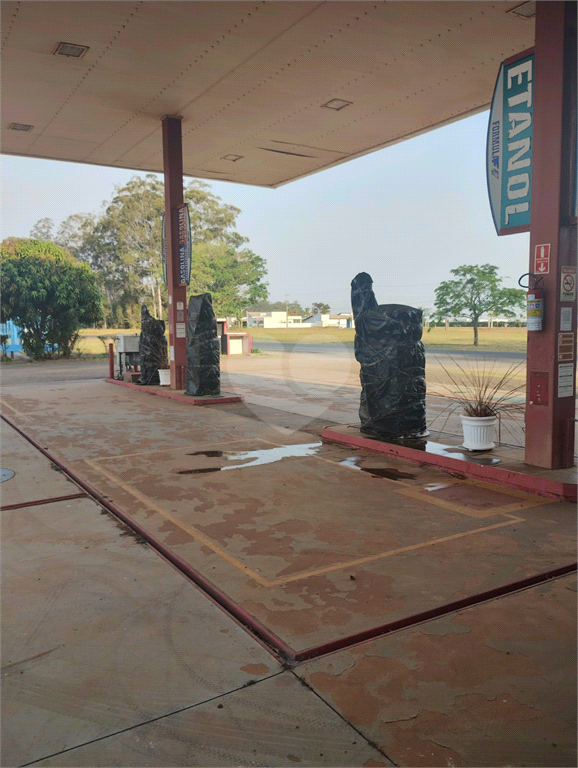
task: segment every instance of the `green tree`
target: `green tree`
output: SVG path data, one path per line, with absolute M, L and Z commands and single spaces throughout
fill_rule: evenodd
M 223 243 L 199 243 L 193 247 L 192 261 L 193 265 L 189 290 L 191 294 L 207 292 L 211 293 L 216 315 L 233 316 L 239 320 L 248 307 L 261 299 L 266 299 L 268 293 L 267 284 L 262 281 L 266 274 L 266 267 L 264 259 L 247 249 L 240 251 Z
M 37 221 L 30 231 L 30 238 L 47 241 L 53 241 L 53 231 L 54 223 L 51 218 L 46 217 Z
M 456 279 L 442 282 L 435 290 L 435 317 L 440 320 L 446 317 L 465 318 L 473 324 L 474 345 L 478 346 L 478 329 L 480 317 L 487 313 L 509 317 L 514 317 L 524 305 L 525 297 L 524 291 L 520 289 L 510 289 L 501 287 L 502 279 L 497 275 L 498 267 L 488 264 L 481 265 L 464 265 L 451 270 Z
M 69 356 L 78 337 L 78 331 L 82 326 L 100 322 L 102 318 L 101 298 L 97 278 L 88 265 L 80 263 L 64 250 L 51 242 L 32 239 L 7 239 L 0 245 L 0 263 L 2 270 L 0 285 L 2 293 L 2 319 L 11 319 L 21 329 L 24 352 L 37 359 L 51 356 L 55 353 L 65 357 Z
M 312 304 L 312 313 L 327 314 L 330 312 L 330 305 L 320 302 L 316 302 Z
M 281 301 L 275 302 L 271 302 L 266 300 L 262 300 L 248 306 L 246 309 L 250 311 L 259 312 L 280 311 L 284 311 L 287 309 L 289 315 L 298 315 L 302 316 L 308 314 L 310 310 L 302 308 L 299 302 L 294 301 L 287 304 Z
M 95 216 L 91 214 L 78 213 L 80 214 L 72 214 L 62 221 L 53 240 L 59 246 L 66 249 L 77 259 L 82 260 L 82 245 L 85 238 L 93 229 L 95 225 Z
M 100 275 L 105 296 L 107 321 L 119 325 L 133 325 L 138 320 L 141 302 L 152 303 L 156 317 L 162 317 L 166 293 L 164 284 L 161 251 L 162 216 L 164 209 L 164 186 L 162 181 L 152 173 L 143 177 L 134 176 L 125 186 L 116 188 L 116 194 L 75 251 L 81 259 L 87 261 Z M 218 295 L 216 306 L 241 306 L 253 296 L 260 298 L 263 294 L 264 261 L 251 252 L 238 250 L 247 240 L 235 230 L 239 208 L 223 204 L 212 192 L 207 184 L 193 179 L 184 189 L 185 200 L 189 206 L 194 257 L 191 283 L 206 291 L 213 284 Z M 238 291 L 233 302 L 230 277 L 237 279 Z M 196 250 L 200 244 L 218 246 L 217 250 Z M 225 264 L 231 275 L 221 274 Z

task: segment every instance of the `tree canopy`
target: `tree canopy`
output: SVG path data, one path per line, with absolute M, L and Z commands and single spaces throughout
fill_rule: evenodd
M 330 305 L 322 302 L 314 302 L 312 305 L 312 313 L 327 314 L 330 312 Z
M 2 308 L 2 321 L 11 320 L 22 329 L 22 342 L 24 351 L 36 359 L 55 355 L 69 357 L 81 326 L 102 322 L 101 296 L 97 277 L 87 264 L 80 263 L 64 250 L 51 242 L 34 239 L 7 239 L 0 245 Z
M 435 302 L 436 318 L 441 319 L 447 317 L 464 318 L 472 322 L 474 338 L 473 344 L 478 346 L 478 330 L 480 317 L 485 314 L 500 315 L 513 318 L 524 305 L 525 295 L 523 290 L 506 288 L 501 287 L 502 279 L 497 275 L 498 267 L 488 264 L 481 265 L 463 265 L 450 271 L 456 279 L 442 282 L 435 290 Z
M 140 305 L 145 302 L 154 308 L 153 314 L 162 318 L 167 295 L 164 283 L 161 251 L 162 217 L 164 210 L 164 186 L 162 180 L 151 173 L 144 177 L 134 176 L 125 186 L 117 187 L 111 201 L 105 205 L 102 215 L 94 217 L 76 213 L 64 220 L 52 238 L 53 224 L 48 218 L 38 221 L 32 231 L 50 233 L 49 239 L 66 248 L 78 259 L 89 264 L 98 275 L 104 296 L 106 322 L 110 325 L 131 327 L 137 324 L 140 317 Z M 265 260 L 243 246 L 248 240 L 236 231 L 236 222 L 240 209 L 221 202 L 204 182 L 194 180 L 185 185 L 184 196 L 190 210 L 192 245 L 192 270 L 189 294 L 208 292 L 213 293 L 213 304 L 217 314 L 240 316 L 251 303 L 268 298 Z

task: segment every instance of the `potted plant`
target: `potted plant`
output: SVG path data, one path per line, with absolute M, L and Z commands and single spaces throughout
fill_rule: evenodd
M 164 349 L 164 355 L 163 355 L 158 368 L 160 386 L 170 386 L 170 366 L 166 352 L 166 346 Z
M 147 385 L 156 382 L 156 375 L 158 372 L 159 382 L 161 386 L 170 386 L 170 364 L 168 359 L 166 338 L 150 340 L 145 344 L 141 344 L 140 356 L 141 372 L 141 383 Z
M 454 358 L 449 358 L 459 371 L 451 370 L 438 361 L 453 386 L 451 397 L 463 410 L 461 417 L 463 433 L 463 447 L 470 451 L 481 450 L 490 450 L 496 446 L 493 439 L 495 427 L 499 414 L 509 411 L 519 411 L 523 408 L 519 394 L 525 390 L 525 380 L 519 384 L 519 374 L 524 371 L 525 361 L 511 365 L 504 371 L 500 371 L 494 360 L 489 367 L 484 359 L 482 364 L 477 360 L 467 368 Z

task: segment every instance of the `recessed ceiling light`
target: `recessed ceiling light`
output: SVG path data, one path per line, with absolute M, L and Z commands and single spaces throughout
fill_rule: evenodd
M 75 44 L 60 42 L 54 52 L 55 55 L 60 55 L 70 57 L 78 58 L 82 58 L 89 48 L 86 46 Z
M 321 106 L 326 108 L 331 109 L 338 111 L 353 103 L 351 102 L 339 99 L 334 99 Z
M 232 154 L 229 154 L 222 157 L 223 160 L 227 160 L 230 161 L 235 162 L 238 160 L 243 158 L 245 156 L 240 156 Z
M 31 130 L 34 126 L 27 124 L 16 123 L 12 123 L 11 125 L 10 123 L 9 129 L 17 131 L 22 131 L 26 132 Z
M 535 0 L 530 0 L 514 8 L 509 10 L 508 13 L 512 13 L 516 15 L 520 16 L 524 18 L 530 18 L 536 15 L 536 4 Z

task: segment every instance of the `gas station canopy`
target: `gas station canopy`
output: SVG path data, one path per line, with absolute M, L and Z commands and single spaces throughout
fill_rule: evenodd
M 163 171 L 161 119 L 167 115 L 182 117 L 184 173 L 190 176 L 274 187 L 488 108 L 501 61 L 534 45 L 534 18 L 522 15 L 531 2 L 403 2 L 288 2 L 281 0 L 246 2 L 179 0 L 48 2 L 44 1 L 2 2 L 3 71 L 2 84 L 2 152 L 10 154 L 157 172 Z

